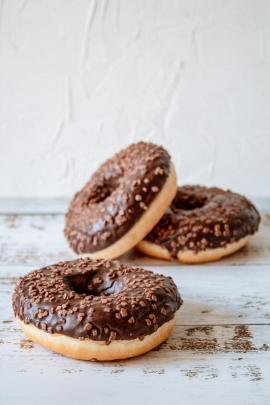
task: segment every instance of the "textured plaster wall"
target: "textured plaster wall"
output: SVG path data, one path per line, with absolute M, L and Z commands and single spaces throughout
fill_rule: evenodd
M 270 196 L 270 0 L 264 0 L 75 0 L 1 0 L 0 16 L 0 196 L 68 196 L 78 189 L 102 160 L 129 143 L 142 139 L 164 144 L 172 155 L 178 171 L 180 184 L 188 182 L 220 185 L 254 196 Z

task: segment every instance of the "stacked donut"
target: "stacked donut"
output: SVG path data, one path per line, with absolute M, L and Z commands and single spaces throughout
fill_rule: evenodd
M 241 195 L 220 189 L 197 186 L 177 187 L 175 170 L 169 154 L 164 148 L 148 143 L 141 142 L 129 146 L 102 165 L 92 176 L 89 181 L 73 199 L 66 216 L 65 234 L 71 246 L 76 253 L 90 257 L 111 259 L 120 256 L 134 246 L 148 255 L 164 259 L 176 259 L 188 263 L 198 263 L 216 260 L 241 248 L 248 242 L 250 236 L 257 231 L 260 220 L 259 213 L 251 202 Z
M 132 145 L 122 151 L 106 162 L 92 175 L 90 179 L 80 192 L 76 194 L 70 205 L 66 218 L 65 234 L 73 250 L 80 255 L 86 254 L 92 258 L 105 258 L 110 259 L 120 256 L 141 241 L 152 229 L 158 222 L 174 198 L 176 191 L 176 174 L 168 152 L 164 148 L 148 143 L 141 142 Z
M 175 314 L 183 302 L 173 279 L 139 268 L 132 268 L 111 259 L 118 257 L 134 247 L 147 254 L 162 259 L 175 259 L 187 263 L 198 263 L 216 260 L 241 248 L 248 242 L 249 237 L 257 231 L 260 220 L 259 213 L 249 200 L 238 194 L 220 189 L 197 186 L 187 186 L 177 187 L 176 173 L 169 153 L 162 147 L 143 142 L 131 145 L 103 163 L 86 184 L 74 197 L 66 214 L 65 235 L 71 247 L 82 258 L 68 262 L 61 262 L 30 273 L 20 280 L 13 294 L 13 309 L 25 334 L 34 341 L 61 354 L 83 360 L 109 360 L 129 358 L 147 352 L 161 343 L 169 336 L 175 323 Z

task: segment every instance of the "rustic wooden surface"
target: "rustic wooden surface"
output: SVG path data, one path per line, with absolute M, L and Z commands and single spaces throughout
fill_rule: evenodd
M 38 267 L 57 261 L 74 257 L 63 237 L 63 215 L 66 205 L 65 200 L 0 200 L 0 375 L 1 379 L 0 404 L 55 404 L 61 402 L 69 404 L 80 403 L 104 404 L 108 402 L 120 404 L 213 404 L 266 405 L 270 404 L 270 236 L 270 202 L 266 200 L 257 201 L 257 205 L 264 212 L 260 231 L 242 251 L 217 263 L 199 266 L 187 266 L 150 259 L 134 252 L 120 259 L 135 264 L 142 264 L 153 270 L 173 276 L 185 301 L 177 316 L 177 325 L 171 337 L 157 349 L 143 356 L 126 361 L 107 363 L 93 363 L 72 360 L 50 352 L 33 344 L 23 336 L 14 320 L 11 307 L 11 294 L 19 276 Z

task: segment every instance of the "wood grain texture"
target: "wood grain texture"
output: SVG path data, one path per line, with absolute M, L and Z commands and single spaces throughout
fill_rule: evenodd
M 159 347 L 146 355 L 127 361 L 107 363 L 94 363 L 71 360 L 50 352 L 34 344 L 23 336 L 13 316 L 11 305 L 11 295 L 18 278 L 33 269 L 56 261 L 75 257 L 68 247 L 63 236 L 63 215 L 61 210 L 53 212 L 53 201 L 49 204 L 50 212 L 42 208 L 35 210 L 29 202 L 26 212 L 17 200 L 14 206 L 10 205 L 10 214 L 3 210 L 0 220 L 0 373 L 1 380 L 0 404 L 43 404 L 64 402 L 68 404 L 87 402 L 98 404 L 110 403 L 125 404 L 151 403 L 160 404 L 198 403 L 209 404 L 265 405 L 270 403 L 270 297 L 269 293 L 270 279 L 270 216 L 265 210 L 261 229 L 247 248 L 221 262 L 198 266 L 189 266 L 152 260 L 133 252 L 120 259 L 133 263 L 141 264 L 153 270 L 173 277 L 184 299 L 184 304 L 177 316 L 177 325 L 171 337 Z M 269 203 L 264 201 L 264 208 L 270 207 Z

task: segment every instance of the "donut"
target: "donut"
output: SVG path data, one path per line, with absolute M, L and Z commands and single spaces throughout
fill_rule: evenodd
M 137 356 L 150 350 L 157 346 L 169 336 L 175 324 L 175 313 L 183 302 L 171 277 L 166 277 L 141 268 L 132 268 L 118 262 L 101 259 L 80 258 L 76 260 L 58 263 L 32 272 L 20 279 L 13 294 L 13 307 L 15 315 L 19 320 L 23 332 L 33 341 L 57 353 L 77 359 L 103 361 L 121 359 Z
M 154 257 L 167 260 L 176 259 L 184 263 L 200 263 L 214 261 L 233 253 L 245 246 L 249 239 L 258 229 L 260 221 L 260 215 L 252 203 L 242 195 L 214 187 L 188 186 L 178 187 L 176 195 L 172 203 L 160 221 L 137 247 L 141 252 Z
M 102 164 L 100 168 L 95 172 L 85 186 L 74 197 L 70 204 L 66 217 L 64 233 L 72 249 L 78 254 L 82 256 L 86 255 L 92 258 L 98 258 L 113 259 L 123 254 L 145 237 L 161 218 L 173 199 L 177 188 L 175 171 L 168 152 L 161 147 L 150 143 L 140 142 L 131 145 L 117 154 L 111 159 Z

